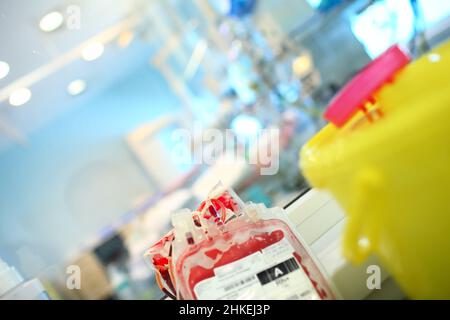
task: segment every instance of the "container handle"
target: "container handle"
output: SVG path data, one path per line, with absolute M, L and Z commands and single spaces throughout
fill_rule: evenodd
M 352 185 L 352 192 L 353 196 L 348 211 L 349 217 L 347 223 L 343 241 L 344 255 L 350 260 L 355 263 L 361 263 L 366 260 L 376 246 L 378 241 L 379 221 L 375 216 L 383 207 L 384 201 L 382 195 L 382 190 L 385 183 L 383 174 L 378 170 L 372 167 L 366 167 L 357 174 Z M 369 202 L 373 206 L 369 208 L 366 206 Z

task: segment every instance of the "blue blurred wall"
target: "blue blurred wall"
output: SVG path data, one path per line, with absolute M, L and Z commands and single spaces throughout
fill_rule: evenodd
M 153 192 L 152 186 L 126 146 L 124 135 L 132 129 L 165 113 L 178 111 L 179 101 L 171 92 L 166 82 L 157 71 L 147 65 L 135 71 L 106 90 L 56 119 L 48 125 L 30 136 L 30 143 L 27 147 L 13 146 L 0 155 L 0 256 L 29 276 L 35 275 L 48 265 L 59 262 L 85 241 L 96 234 L 102 227 L 130 209 L 133 199 Z

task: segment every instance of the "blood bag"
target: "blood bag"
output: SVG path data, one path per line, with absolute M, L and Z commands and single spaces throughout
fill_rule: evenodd
M 277 208 L 266 208 L 263 204 L 244 203 L 230 190 L 228 189 L 214 197 L 209 198 L 199 207 L 200 211 L 191 212 L 187 209 L 173 213 L 172 222 L 174 229 L 171 234 L 170 257 L 167 257 L 171 294 L 179 299 L 296 299 L 333 299 L 335 296 L 319 265 L 307 248 L 301 238 L 292 227 L 287 219 L 283 209 Z

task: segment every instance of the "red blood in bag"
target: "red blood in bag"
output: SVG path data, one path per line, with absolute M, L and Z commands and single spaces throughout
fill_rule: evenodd
M 204 241 L 193 247 L 182 255 L 177 263 L 176 272 L 181 276 L 179 285 L 186 283 L 185 287 L 189 292 L 184 291 L 187 297 L 196 298 L 194 288 L 200 282 L 215 276 L 214 269 L 231 263 L 246 257 L 270 246 L 285 238 L 291 241 L 298 242 L 294 246 L 295 250 L 293 254 L 295 258 L 311 282 L 315 290 L 322 299 L 334 296 L 330 293 L 328 294 L 326 282 L 323 276 L 319 271 L 314 263 L 310 258 L 307 252 L 301 249 L 302 245 L 295 239 L 287 227 L 284 223 L 276 220 L 267 220 L 262 223 L 250 224 L 229 233 L 225 233 L 218 237 Z M 226 251 L 222 251 L 216 247 L 216 243 L 233 239 L 233 234 L 249 234 L 248 239 L 240 243 L 232 244 Z M 206 268 L 194 262 L 198 259 L 202 259 L 202 254 L 215 261 L 211 267 Z M 262 229 L 277 225 L 279 226 L 272 231 L 263 231 Z M 186 274 L 182 271 L 185 267 L 190 268 Z M 300 254 L 304 254 L 304 260 Z
M 261 250 L 281 240 L 284 236 L 283 231 L 279 230 L 276 230 L 270 233 L 261 233 L 248 239 L 248 240 L 242 243 L 233 245 L 226 251 L 222 252 L 217 249 L 212 249 L 204 253 L 209 257 L 215 259 L 218 255 L 222 254 L 222 255 L 212 268 L 205 268 L 201 266 L 194 266 L 191 270 L 189 278 L 189 287 L 192 292 L 195 285 L 199 282 L 214 276 L 214 269 L 221 266 L 225 265 L 245 257 Z

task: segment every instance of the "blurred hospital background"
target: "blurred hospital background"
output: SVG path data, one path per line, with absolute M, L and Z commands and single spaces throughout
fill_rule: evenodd
M 155 283 L 153 274 L 142 258 L 143 251 L 170 229 L 170 212 L 183 207 L 195 208 L 218 179 L 236 190 L 243 199 L 282 207 L 308 187 L 299 170 L 299 148 L 325 124 L 321 114 L 334 94 L 365 65 L 396 42 L 408 48 L 415 57 L 449 38 L 450 31 L 450 2 L 438 0 L 131 0 L 124 1 L 88 0 L 0 0 L 0 257 L 28 278 L 39 277 L 53 299 L 158 299 L 162 296 Z M 278 128 L 280 133 L 280 166 L 276 176 L 264 176 L 243 157 L 242 161 L 227 161 L 227 150 L 217 156 L 214 164 L 178 163 L 172 156 L 174 130 L 185 129 L 200 140 L 202 129 L 232 130 L 239 142 L 251 144 L 254 137 L 266 128 Z M 66 290 L 67 266 L 74 264 L 82 267 L 83 287 L 79 290 Z

